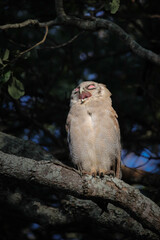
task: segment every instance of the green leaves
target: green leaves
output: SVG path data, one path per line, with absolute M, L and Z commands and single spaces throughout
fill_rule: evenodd
M 88 4 L 88 7 L 92 6 L 95 11 L 97 7 L 98 8 L 99 5 L 104 6 L 105 10 L 110 12 L 111 14 L 115 14 L 118 10 L 120 6 L 120 0 L 104 0 L 106 1 L 100 0 L 88 0 L 84 1 Z
M 107 10 L 108 12 L 108 10 L 113 14 L 115 14 L 118 10 L 120 6 L 120 0 L 108 0 L 110 1 L 107 0 L 105 6 L 105 10 Z
M 7 48 L 4 53 L 2 58 L 0 58 L 0 65 L 3 65 L 1 66 L 0 67 L 5 68 L 7 65 L 8 60 L 9 62 L 9 56 L 10 52 Z
M 23 83 L 17 79 L 17 78 L 13 76 L 13 71 L 9 69 L 12 67 L 8 64 L 9 62 L 10 51 L 7 49 L 6 48 L 1 58 L 0 59 L 1 74 L 0 77 L 0 88 L 6 83 L 8 82 L 8 92 L 11 97 L 15 99 L 18 99 L 25 94 Z M 28 54 L 27 57 L 29 56 Z
M 0 65 L 3 65 L 2 59 L 0 57 Z
M 17 78 L 13 77 L 12 80 L 12 81 L 11 85 L 8 85 L 8 92 L 12 98 L 17 99 L 18 99 L 25 94 L 24 87 L 22 83 L 23 82 L 20 82 Z
M 3 57 L 3 61 L 7 61 L 8 60 L 10 51 L 7 49 L 6 49 Z
M 110 10 L 112 14 L 114 14 L 118 11 L 120 4 L 120 0 L 112 0 L 110 4 Z
M 17 99 L 18 99 L 25 94 L 24 87 L 23 83 L 16 78 L 17 77 L 12 76 L 12 79 L 11 76 L 12 74 L 13 76 L 13 74 L 10 70 L 5 73 L 3 73 L 0 77 L 0 87 L 5 83 L 9 81 L 11 79 L 11 83 L 8 84 L 8 92 L 12 98 Z
M 0 84 L 6 83 L 10 78 L 11 74 L 11 71 L 10 70 L 8 71 L 7 72 L 2 74 L 0 77 Z

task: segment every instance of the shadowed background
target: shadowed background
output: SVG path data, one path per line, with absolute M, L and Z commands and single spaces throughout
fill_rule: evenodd
M 83 81 L 91 80 L 106 84 L 112 95 L 113 106 L 117 113 L 121 131 L 122 153 L 122 161 L 126 166 L 139 168 L 148 171 L 159 173 L 160 153 L 159 135 L 160 129 L 160 68 L 152 63 L 133 54 L 127 46 L 116 36 L 103 29 L 96 32 L 84 32 L 75 27 L 61 26 L 51 27 L 44 43 L 20 56 L 19 54 L 43 39 L 45 32 L 45 28 L 39 28 L 35 26 L 15 29 L 0 30 L 0 127 L 0 131 L 28 140 L 34 141 L 66 164 L 70 164 L 65 128 L 65 123 L 69 107 L 69 100 L 72 89 L 78 84 Z M 112 14 L 101 7 L 104 1 L 64 1 L 66 12 L 71 15 L 76 15 L 85 18 L 89 17 L 94 13 L 96 17 L 104 18 L 114 22 L 120 26 L 142 46 L 158 54 L 160 50 L 160 34 L 158 30 L 160 25 L 159 1 L 121 0 L 120 7 L 116 14 Z M 27 19 L 37 19 L 42 22 L 56 18 L 54 1 L 15 1 L 8 0 L 0 2 L 0 25 L 21 22 Z M 70 237 L 48 230 L 48 236 L 35 224 L 24 221 L 13 222 L 13 218 L 4 216 L 1 224 L 4 232 L 1 239 L 13 239 L 13 235 L 18 239 L 39 239 L 45 236 L 49 239 L 79 239 L 76 234 Z M 16 100 L 15 94 L 19 94 L 19 89 L 24 94 Z M 14 91 L 14 87 L 18 89 L 18 93 Z M 97 239 L 97 236 L 92 236 L 92 239 Z

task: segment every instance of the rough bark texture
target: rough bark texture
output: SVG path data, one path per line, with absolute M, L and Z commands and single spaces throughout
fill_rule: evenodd
M 71 224 L 77 224 L 80 226 L 84 224 L 84 222 L 90 222 L 92 226 L 95 224 L 106 229 L 115 229 L 120 232 L 124 232 L 126 234 L 131 234 L 137 238 L 143 238 L 149 240 L 157 240 L 160 238 L 155 234 L 150 231 L 151 230 L 144 229 L 140 223 L 133 219 L 122 209 L 118 208 L 111 204 L 108 204 L 107 208 L 107 212 L 103 211 L 99 208 L 97 204 L 90 200 L 86 200 L 78 199 L 72 196 L 66 196 L 61 202 L 61 209 L 46 205 L 43 201 L 35 199 L 33 196 L 27 195 L 24 191 L 20 190 L 13 191 L 6 189 L 6 186 L 1 183 L 0 186 L 0 201 L 2 205 L 6 204 L 8 205 L 19 213 L 25 215 L 29 219 L 33 220 L 40 224 L 47 225 L 49 224 L 55 226 L 60 227 Z
M 51 160 L 56 163 L 61 165 L 63 164 L 56 159 L 51 154 L 47 152 L 42 148 L 38 145 L 30 141 L 25 141 L 19 138 L 0 132 L 0 150 L 3 152 L 16 155 L 17 156 L 22 156 L 27 158 L 31 158 L 37 160 L 42 160 L 40 159 L 47 160 Z M 130 168 L 123 166 L 122 167 L 122 172 L 123 180 L 128 183 L 140 183 L 148 186 L 149 185 L 156 187 L 159 187 L 160 177 L 160 175 L 147 172 L 138 169 Z
M 19 148 L 19 150 L 15 153 L 21 156 L 17 156 L 12 154 L 3 153 L 7 151 L 7 145 L 10 146 L 11 152 L 16 149 L 16 141 L 13 149 L 11 148 L 12 144 L 9 144 L 9 136 L 1 133 L 0 141 L 2 145 L 0 155 L 0 173 L 5 176 L 11 177 L 28 182 L 38 183 L 49 187 L 52 189 L 58 190 L 78 197 L 86 199 L 90 199 L 97 202 L 101 200 L 107 207 L 107 202 L 113 203 L 114 205 L 119 207 L 127 211 L 129 215 L 141 223 L 144 227 L 149 229 L 154 232 L 160 234 L 160 208 L 153 202 L 148 198 L 141 194 L 138 190 L 122 181 L 115 178 L 111 178 L 107 176 L 103 179 L 97 178 L 93 178 L 90 176 L 85 176 L 81 177 L 77 171 L 71 168 L 60 163 L 54 159 L 51 159 L 51 155 L 45 153 L 45 151 L 41 150 L 41 156 L 38 161 L 30 158 L 22 157 L 22 156 L 21 147 L 24 151 L 24 145 L 30 143 L 23 143 Z M 34 143 L 32 148 L 36 149 L 36 145 Z M 47 161 L 45 156 L 47 156 L 51 160 Z M 17 138 L 11 137 L 15 140 Z M 13 143 L 13 139 L 10 141 Z M 29 153 L 31 155 L 33 151 Z M 36 155 L 37 158 L 40 155 Z M 44 160 L 41 159 L 44 157 Z

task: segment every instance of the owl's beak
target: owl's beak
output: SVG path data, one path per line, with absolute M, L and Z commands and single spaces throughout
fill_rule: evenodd
M 82 88 L 80 88 L 79 91 L 79 99 L 81 100 L 81 104 L 85 102 L 87 98 L 90 98 L 88 97 L 92 96 L 90 92 L 86 91 Z
M 80 92 L 80 96 L 82 94 L 83 90 L 84 89 L 80 87 L 79 92 Z
M 79 94 L 81 100 L 81 104 L 85 101 L 82 97 L 81 99 L 83 91 L 83 88 L 80 87 L 79 92 L 80 96 Z

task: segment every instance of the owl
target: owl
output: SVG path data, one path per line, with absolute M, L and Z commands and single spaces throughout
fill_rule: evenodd
M 80 84 L 72 91 L 70 103 L 70 111 L 69 111 L 66 123 L 66 130 L 68 134 L 68 138 L 70 153 L 72 161 L 83 174 L 88 174 L 94 176 L 92 177 L 98 176 L 102 177 L 105 175 L 113 175 L 114 177 L 121 178 L 121 156 L 120 133 L 119 125 L 117 119 L 117 115 L 115 111 L 112 106 L 112 102 L 110 98 L 111 94 L 104 84 L 99 83 L 92 81 L 85 81 Z

